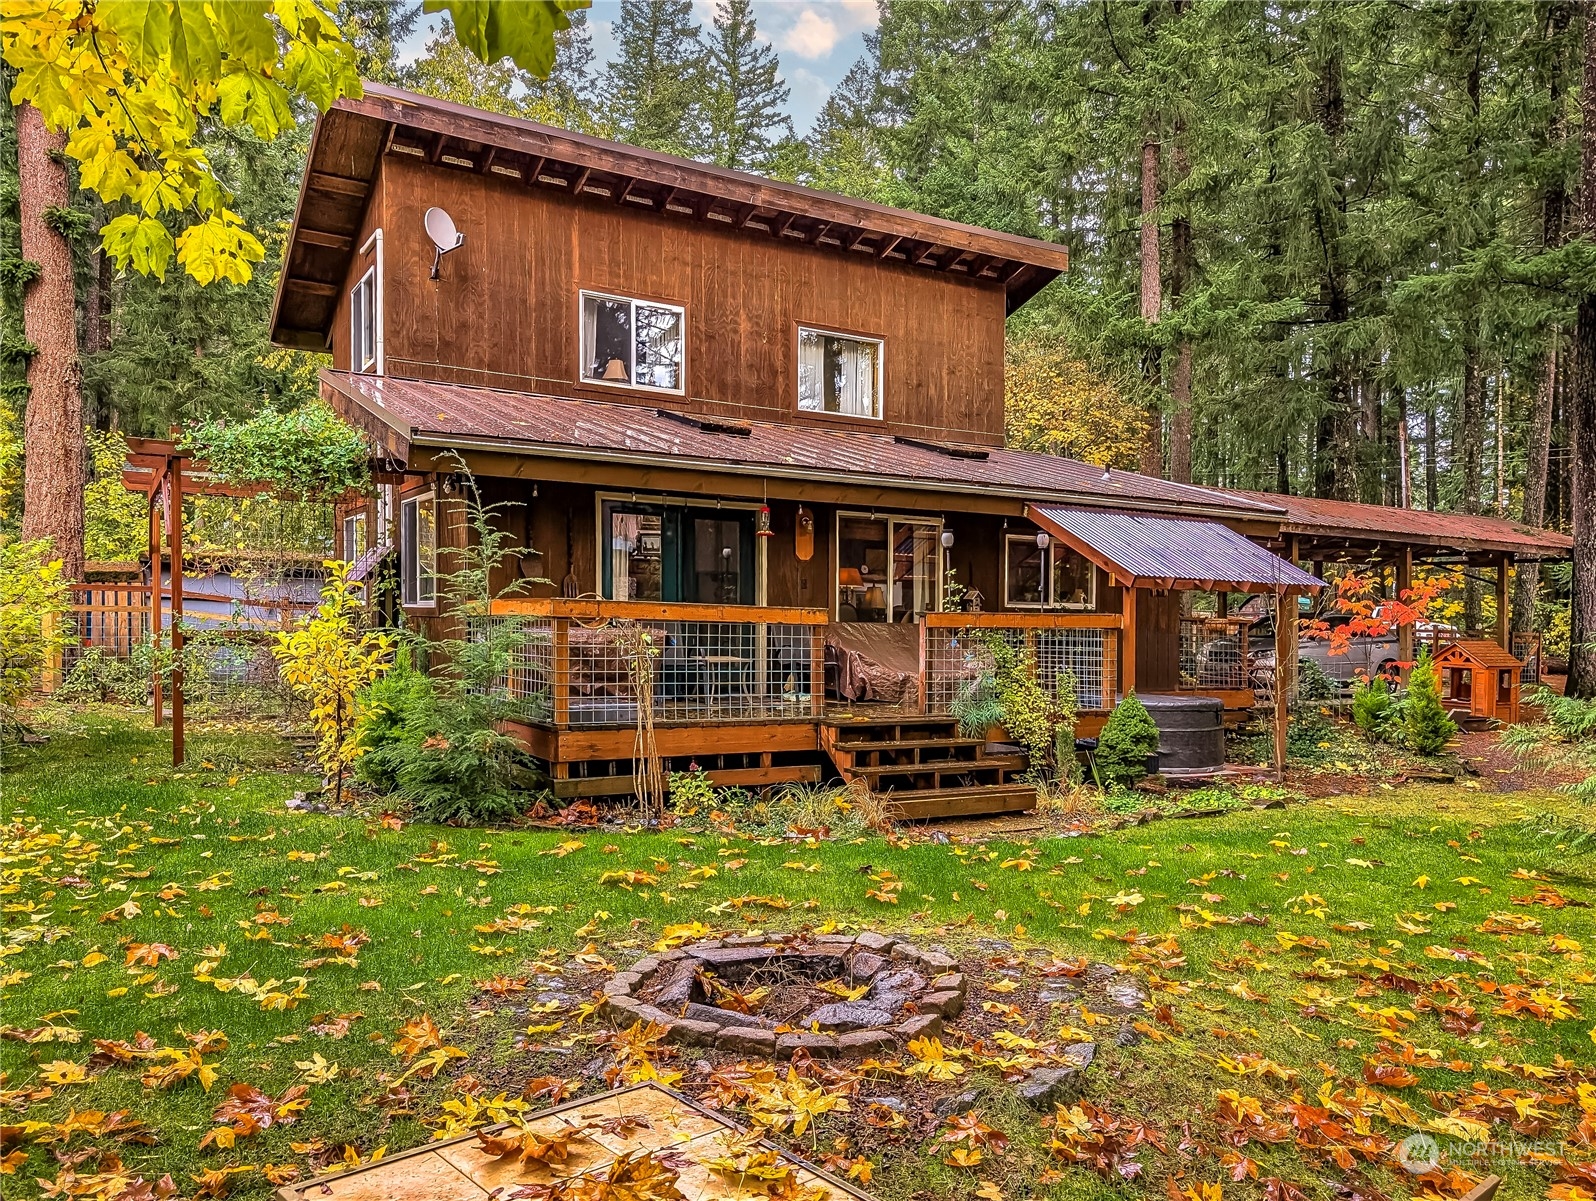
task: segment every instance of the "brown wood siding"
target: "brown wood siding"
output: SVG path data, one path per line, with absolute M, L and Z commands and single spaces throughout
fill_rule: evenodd
M 1139 693 L 1171 692 L 1176 690 L 1180 682 L 1179 651 L 1180 595 L 1174 591 L 1156 593 L 1143 589 L 1137 595 L 1136 688 Z
M 442 170 L 401 154 L 383 159 L 377 192 L 358 241 L 366 240 L 379 213 L 385 230 L 385 363 L 390 374 L 788 422 L 809 421 L 996 445 L 1002 440 L 1004 294 L 998 285 L 932 276 L 910 267 L 818 252 L 795 241 L 753 240 L 733 230 L 694 225 L 590 197 L 578 200 L 500 177 Z M 685 396 L 578 384 L 580 289 L 672 302 L 686 308 Z M 884 422 L 799 414 L 796 405 L 797 328 L 801 324 L 883 338 Z M 444 260 L 440 281 L 428 279 L 434 253 L 421 221 L 432 204 L 446 208 L 467 240 Z M 367 263 L 359 263 L 346 282 L 334 323 L 335 363 L 347 364 L 348 291 Z

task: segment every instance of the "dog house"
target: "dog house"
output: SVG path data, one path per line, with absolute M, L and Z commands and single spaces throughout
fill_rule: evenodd
M 1478 639 L 1463 639 L 1449 645 L 1436 654 L 1434 662 L 1440 672 L 1442 702 L 1452 714 L 1516 723 L 1519 718 L 1522 661 L 1494 642 Z

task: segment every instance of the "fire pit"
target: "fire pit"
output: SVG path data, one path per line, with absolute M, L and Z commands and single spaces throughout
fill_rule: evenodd
M 968 983 L 953 957 L 921 949 L 891 936 L 867 932 L 857 935 L 777 935 L 738 937 L 698 943 L 648 956 L 612 978 L 605 988 L 604 1013 L 616 1023 L 651 1022 L 667 1027 L 671 1041 L 739 1053 L 786 1058 L 801 1050 L 815 1057 L 880 1054 L 914 1038 L 940 1033 L 943 1019 L 955 1017 L 963 1008 Z

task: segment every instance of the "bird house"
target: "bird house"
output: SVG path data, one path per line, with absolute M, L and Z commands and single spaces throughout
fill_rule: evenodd
M 1436 654 L 1434 661 L 1440 673 L 1442 702 L 1453 715 L 1497 720 L 1506 723 L 1516 723 L 1519 719 L 1522 661 L 1493 642 L 1479 639 L 1463 639 L 1448 645 Z

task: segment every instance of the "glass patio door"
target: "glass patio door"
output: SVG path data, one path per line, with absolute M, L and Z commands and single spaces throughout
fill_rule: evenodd
M 717 510 L 681 505 L 604 502 L 602 531 L 608 546 L 602 558 L 602 591 L 607 599 L 754 605 L 757 591 L 753 512 L 745 510 Z

